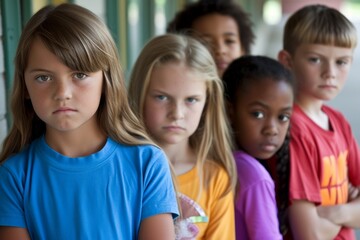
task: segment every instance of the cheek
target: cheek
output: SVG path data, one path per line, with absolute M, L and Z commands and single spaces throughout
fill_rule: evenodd
M 187 118 L 191 121 L 193 121 L 195 125 L 198 125 L 203 114 L 204 108 L 204 104 L 197 106 L 189 111 L 187 115 L 189 116 Z
M 240 44 L 240 43 L 238 44 L 234 44 L 230 51 L 231 51 L 231 55 L 233 61 L 234 60 L 239 57 L 243 55 L 242 50 Z
M 280 137 L 282 138 L 280 138 L 282 142 L 284 141 L 287 134 L 289 130 L 289 128 L 290 122 L 289 122 L 285 124 L 284 124 L 280 126 L 279 125 Z
M 157 126 L 159 126 L 164 115 L 165 114 L 163 109 L 160 107 L 156 105 L 152 104 L 147 99 L 145 104 L 144 107 L 143 116 L 143 120 L 145 124 L 148 129 L 152 129 L 156 127 Z

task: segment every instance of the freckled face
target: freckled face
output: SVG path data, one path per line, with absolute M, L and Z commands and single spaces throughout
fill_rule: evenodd
M 235 136 L 238 147 L 254 157 L 260 159 L 267 159 L 274 155 L 283 143 L 289 126 L 289 120 L 292 113 L 292 108 L 294 97 L 291 85 L 283 81 L 277 81 L 266 78 L 257 83 L 251 84 L 243 91 L 238 92 L 236 102 L 230 106 L 230 116 L 233 128 L 235 132 Z
M 46 47 L 39 38 L 35 38 L 31 44 L 28 61 L 28 65 L 25 70 L 25 84 L 34 110 L 40 119 L 46 123 L 47 131 L 58 131 L 62 132 L 78 130 L 88 131 L 98 127 L 95 114 L 99 105 L 102 92 L 103 76 L 102 71 L 87 73 L 71 69 L 65 65 L 51 52 Z
M 228 66 L 233 60 L 243 55 L 244 53 L 241 44 L 240 39 L 240 35 L 236 21 L 232 17 L 215 13 L 213 14 L 209 14 L 201 17 L 194 22 L 192 28 L 200 34 L 209 44 L 212 48 L 213 52 L 219 75 L 221 77 Z
M 196 72 L 184 64 L 176 62 L 154 67 L 151 77 L 148 89 L 146 94 L 143 112 L 145 124 L 150 134 L 160 146 L 164 146 L 168 144 L 177 144 L 183 142 L 188 142 L 189 138 L 196 130 L 199 124 L 206 100 L 206 85 L 202 75 Z

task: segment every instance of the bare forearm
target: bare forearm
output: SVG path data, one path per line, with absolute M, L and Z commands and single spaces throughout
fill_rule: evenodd
M 319 239 L 324 240 L 329 239 L 334 239 L 342 227 L 325 218 L 320 217 L 317 212 L 316 207 L 313 203 L 305 201 L 296 201 L 289 209 L 290 222 L 293 233 L 294 239 L 299 240 L 314 240 Z
M 0 240 L 16 239 L 27 240 L 31 240 L 27 230 L 28 229 L 16 227 L 6 227 L 0 226 Z
M 360 228 L 360 197 L 358 197 L 358 198 L 352 201 L 345 204 L 337 205 L 333 206 L 321 207 L 318 212 L 320 216 L 327 219 L 335 224 L 348 227 L 355 228 Z

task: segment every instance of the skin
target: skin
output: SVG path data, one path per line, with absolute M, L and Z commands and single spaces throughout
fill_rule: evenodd
M 335 98 L 342 89 L 345 83 L 352 63 L 353 49 L 319 44 L 301 44 L 292 55 L 284 50 L 279 53 L 279 60 L 293 72 L 298 85 L 298 89 L 296 97 L 296 102 L 302 109 L 313 121 L 326 130 L 329 130 L 328 116 L 322 112 L 321 108 L 325 101 Z M 291 226 L 295 239 L 334 239 L 339 232 L 342 226 L 345 226 L 358 228 L 360 224 L 360 200 L 356 190 L 350 190 L 350 197 L 355 199 L 345 204 L 330 206 L 317 206 L 313 203 L 305 200 L 295 200 L 289 208 L 289 217 Z
M 96 114 L 102 93 L 103 79 L 102 71 L 92 72 L 90 73 L 73 70 L 64 65 L 57 57 L 46 48 L 38 37 L 32 43 L 29 54 L 28 65 L 25 71 L 25 80 L 28 96 L 31 101 L 35 111 L 39 118 L 46 123 L 46 132 L 45 137 L 48 144 L 55 150 L 64 155 L 71 157 L 85 156 L 100 150 L 106 141 L 106 135 L 100 128 L 96 118 Z M 166 240 L 175 239 L 175 233 L 172 218 L 170 214 L 160 214 L 142 220 L 139 233 L 139 239 L 144 240 L 156 240 L 154 239 Z M 27 229 L 14 227 L 0 227 L 0 239 L 30 239 Z
M 290 117 L 292 113 L 292 108 L 294 97 L 292 86 L 283 81 L 277 81 L 269 78 L 265 78 L 258 82 L 249 85 L 245 91 L 238 91 L 236 102 L 230 107 L 230 118 L 235 132 L 235 136 L 238 147 L 254 157 L 260 159 L 268 159 L 276 153 L 282 145 L 288 130 Z
M 335 98 L 342 89 L 345 83 L 352 63 L 353 49 L 317 44 L 303 44 L 298 47 L 293 56 L 284 50 L 279 53 L 279 60 L 291 69 L 297 81 L 297 91 L 296 102 L 308 115 L 313 120 L 324 129 L 328 129 L 328 120 L 326 115 L 321 111 L 321 107 L 325 102 Z
M 198 127 L 205 103 L 206 99 L 206 86 L 205 81 L 201 75 L 191 69 L 183 63 L 168 63 L 164 65 L 155 67 L 151 75 L 149 87 L 145 97 L 144 109 L 143 112 L 145 125 L 153 139 L 162 147 L 173 164 L 175 172 L 178 175 L 186 172 L 193 168 L 196 162 L 195 155 L 189 144 L 189 137 L 195 132 Z
M 232 17 L 215 13 L 203 16 L 195 20 L 192 26 L 193 29 L 199 33 L 204 40 L 208 42 L 212 49 L 217 67 L 220 78 L 228 66 L 233 60 L 243 55 L 244 53 L 242 49 L 240 39 L 240 35 L 236 21 Z
M 106 137 L 100 128 L 96 118 L 96 114 L 99 104 L 102 92 L 103 76 L 102 71 L 87 73 L 70 69 L 66 66 L 52 53 L 46 47 L 38 37 L 33 42 L 29 54 L 28 65 L 25 70 L 25 82 L 29 98 L 38 117 L 46 123 L 46 140 L 49 145 L 57 151 L 64 155 L 71 157 L 83 156 L 95 152 L 101 148 L 106 141 Z

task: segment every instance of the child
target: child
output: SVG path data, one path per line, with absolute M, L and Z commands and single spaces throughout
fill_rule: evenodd
M 241 56 L 250 54 L 250 49 L 251 45 L 254 41 L 254 34 L 252 30 L 252 24 L 248 15 L 237 3 L 231 0 L 221 0 L 207 1 L 202 0 L 188 4 L 183 10 L 179 12 L 169 24 L 167 30 L 169 32 L 186 32 L 190 30 L 201 36 L 211 47 L 217 67 L 220 78 L 228 66 L 233 60 Z
M 341 113 L 326 105 L 325 101 L 333 99 L 340 91 L 344 85 L 351 66 L 353 54 L 357 41 L 356 29 L 350 21 L 337 10 L 321 5 L 309 5 L 295 12 L 288 20 L 285 26 L 284 37 L 284 49 L 279 52 L 279 60 L 293 72 L 297 86 L 296 96 L 291 130 L 290 157 L 291 174 L 289 195 L 290 199 L 289 217 L 294 239 L 355 239 L 354 233 L 351 228 L 360 227 L 360 197 L 350 202 L 348 196 L 349 183 L 356 187 L 360 186 L 360 152 L 348 122 Z
M 228 111 L 238 149 L 234 154 L 237 166 L 240 188 L 235 205 L 236 235 L 238 240 L 255 239 L 282 239 L 279 228 L 275 195 L 274 182 L 269 174 L 257 159 L 265 160 L 273 157 L 282 146 L 287 135 L 294 97 L 293 88 L 293 83 L 290 73 L 277 61 L 267 57 L 259 56 L 244 56 L 232 62 L 224 74 L 223 79 L 225 87 L 225 95 L 228 105 Z M 283 162 L 288 163 L 288 158 L 278 160 L 278 164 Z M 287 201 L 287 196 L 280 201 L 283 202 Z M 288 164 L 284 165 L 288 172 Z M 285 214 L 283 210 L 281 216 Z
M 115 45 L 106 27 L 97 16 L 86 9 L 73 4 L 63 4 L 56 7 L 46 6 L 32 17 L 22 32 L 15 60 L 15 75 L 12 105 L 14 124 L 4 143 L 0 158 L 0 239 L 174 239 L 175 235 L 172 216 L 177 216 L 176 199 L 168 164 L 164 153 L 151 143 L 141 125 L 129 108 L 125 84 L 122 75 Z
M 235 239 L 233 204 L 233 190 L 236 184 L 236 173 L 235 164 L 231 150 L 231 144 L 222 95 L 222 82 L 217 76 L 215 63 L 206 47 L 196 40 L 182 35 L 169 34 L 154 38 L 145 46 L 134 66 L 129 87 L 129 95 L 134 109 L 139 118 L 143 120 L 149 134 L 164 150 L 177 176 L 177 181 L 181 210 L 181 217 L 176 223 L 177 239 L 221 239 Z

